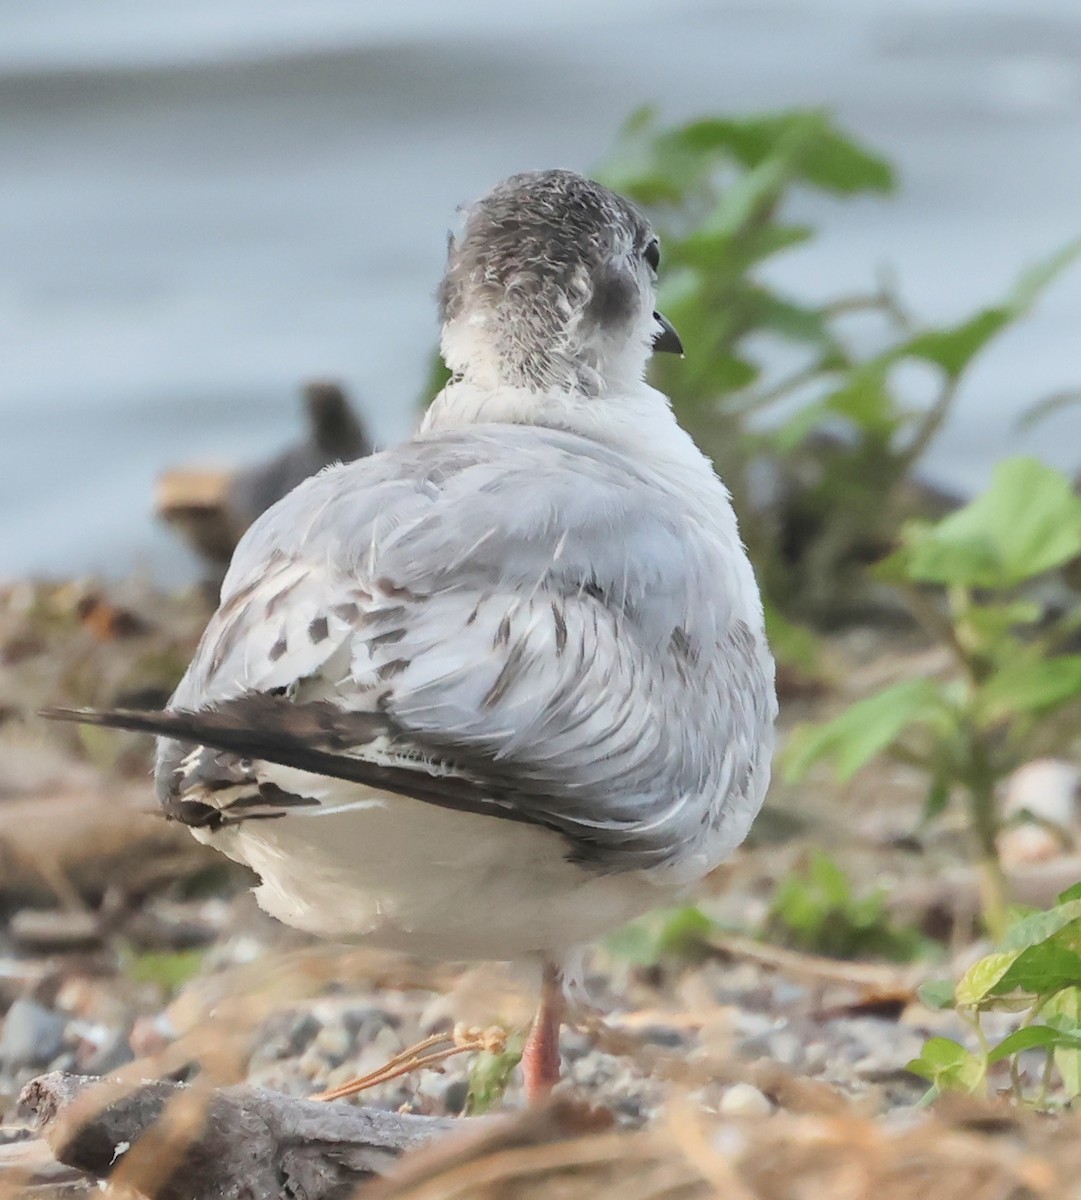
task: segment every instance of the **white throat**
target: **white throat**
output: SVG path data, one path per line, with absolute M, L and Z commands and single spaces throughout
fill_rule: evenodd
M 528 389 L 537 392 L 568 392 L 587 397 L 622 396 L 641 387 L 656 327 L 650 306 L 644 305 L 634 325 L 610 334 L 599 328 L 586 326 L 581 314 L 567 310 L 560 312 L 554 330 L 519 314 L 506 315 L 498 311 L 478 306 L 445 323 L 441 337 L 442 356 L 455 377 L 481 391 L 496 391 L 503 388 Z

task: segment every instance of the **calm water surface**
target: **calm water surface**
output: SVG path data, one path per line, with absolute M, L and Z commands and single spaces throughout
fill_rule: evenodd
M 138 563 L 177 579 L 192 566 L 149 517 L 154 477 L 163 467 L 193 461 L 250 462 L 291 438 L 297 426 L 296 383 L 314 375 L 337 377 L 354 389 L 383 442 L 407 432 L 435 333 L 433 298 L 452 210 L 511 171 L 559 164 L 585 170 L 604 157 L 622 118 L 647 99 L 667 118 L 803 104 L 826 105 L 899 164 L 904 186 L 900 199 L 809 207 L 824 236 L 773 269 L 780 283 L 807 297 L 866 287 L 878 269 L 890 267 L 915 310 L 932 320 L 955 318 L 1002 293 L 1021 267 L 1081 233 L 1081 5 L 1072 0 L 894 0 L 770 0 L 659 4 L 654 0 L 551 0 L 546 4 L 244 0 L 191 0 L 163 7 L 134 0 L 0 0 L 0 576 L 126 570 Z M 1066 468 L 1081 467 L 1081 409 L 1018 437 L 1013 424 L 1027 401 L 1080 380 L 1081 268 L 1058 283 L 1030 320 L 1001 341 L 972 379 L 928 466 L 955 487 L 976 488 L 1001 455 L 1026 449 Z

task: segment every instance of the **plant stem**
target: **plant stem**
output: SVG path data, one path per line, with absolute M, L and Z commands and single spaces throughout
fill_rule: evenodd
M 986 1097 L 988 1093 L 989 1083 L 988 1077 L 990 1048 L 977 1011 L 973 1016 L 971 1023 L 975 1031 L 980 1051 L 981 1065 L 981 1078 L 982 1094 Z
M 1055 1062 L 1053 1048 L 1048 1047 L 1047 1056 L 1041 1079 L 1041 1089 L 1038 1104 L 1041 1109 L 1048 1109 Z
M 988 762 L 986 750 L 978 734 L 973 733 L 971 749 L 971 770 L 967 783 L 972 830 L 977 843 L 983 916 L 988 931 L 994 940 L 998 941 L 1004 936 L 1008 922 L 1008 899 L 1006 882 L 998 856 L 996 840 L 998 829 L 993 773 Z
M 925 414 L 913 437 L 900 456 L 902 461 L 905 473 L 909 472 L 925 452 L 938 433 L 950 412 L 957 394 L 958 382 L 957 378 L 951 378 L 942 388 L 937 398 Z

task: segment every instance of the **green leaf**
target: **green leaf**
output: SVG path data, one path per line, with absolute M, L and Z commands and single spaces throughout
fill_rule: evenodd
M 699 952 L 715 929 L 714 923 L 697 907 L 689 905 L 673 908 L 657 910 L 621 928 L 605 939 L 605 945 L 614 956 L 636 965 L 651 966 L 666 958 L 690 957 Z
M 1016 640 L 1014 634 L 1025 631 L 1025 627 L 1033 625 L 1042 619 L 1045 611 L 1042 605 L 1030 600 L 1013 600 L 1006 602 L 983 602 L 978 606 L 969 606 L 963 614 L 964 633 L 967 639 L 977 638 L 994 658 L 1002 657 L 1002 652 L 1010 650 Z
M 936 775 L 932 780 L 920 816 L 921 822 L 925 824 L 931 822 L 944 811 L 950 798 L 951 790 L 949 779 L 941 775 Z
M 1081 254 L 1081 237 L 1069 242 L 1045 259 L 1026 269 L 1020 277 L 1007 301 L 1007 305 L 1013 312 L 1024 313 L 1032 306 L 1046 288 L 1068 267 L 1074 263 Z
M 1065 905 L 1076 900 L 1081 901 L 1081 881 L 1057 895 L 1057 905 Z
M 925 1006 L 932 1009 L 944 1009 L 954 1006 L 954 984 L 948 980 L 930 980 L 919 986 L 917 992 L 918 997 Z
M 856 895 L 845 871 L 824 853 L 816 849 L 805 866 L 787 873 L 776 888 L 762 935 L 805 950 L 838 958 L 864 958 L 871 955 L 897 961 L 908 961 L 927 952 L 929 941 L 915 930 L 891 923 L 882 890 L 877 889 L 862 895 Z
M 916 336 L 903 346 L 903 353 L 940 366 L 951 379 L 959 376 L 978 352 L 1015 318 L 1006 308 L 992 308 L 981 312 L 959 325 L 949 329 L 929 331 Z
M 432 353 L 429 363 L 428 374 L 422 394 L 422 404 L 426 408 L 443 389 L 452 377 L 452 373 L 446 365 L 439 351 Z
M 847 905 L 852 896 L 851 887 L 847 876 L 840 866 L 821 852 L 815 851 L 811 859 L 809 875 L 812 882 L 817 888 L 826 904 L 831 908 L 840 909 Z
M 826 397 L 820 404 L 826 411 L 849 419 L 860 429 L 881 434 L 891 433 L 896 427 L 899 419 L 887 382 L 887 366 L 882 360 L 875 360 L 850 371 L 841 387 Z
M 768 642 L 778 662 L 794 667 L 816 679 L 820 670 L 820 653 L 819 644 L 814 634 L 806 626 L 787 620 L 768 599 L 764 603 L 765 624 Z
M 1054 939 L 1033 946 L 1016 954 L 1015 960 L 992 988 L 990 993 L 1005 995 L 1014 991 L 1022 991 L 1035 996 L 1047 995 L 1063 987 L 1081 986 L 1081 956 Z
M 1014 458 L 998 465 L 991 486 L 971 503 L 932 526 L 913 523 L 907 527 L 901 557 L 908 576 L 915 581 L 993 588 L 1009 587 L 1061 565 L 1081 554 L 1081 500 L 1073 492 L 1067 477 L 1031 458 Z
M 803 306 L 757 288 L 754 294 L 756 302 L 756 324 L 764 330 L 771 330 L 793 342 L 805 342 L 829 351 L 834 349 L 835 341 L 829 329 L 827 321 L 821 311 L 815 307 Z
M 932 1037 L 924 1044 L 920 1056 L 907 1064 L 907 1070 L 927 1080 L 940 1090 L 961 1090 L 973 1093 L 982 1085 L 985 1075 L 985 1068 L 980 1059 L 955 1041 L 940 1037 Z
M 685 201 L 696 176 L 702 169 L 701 163 L 696 163 L 678 143 L 672 133 L 659 131 L 654 107 L 645 106 L 632 113 L 619 132 L 615 148 L 607 161 L 593 173 L 597 179 L 641 204 L 648 207 L 679 204 Z
M 740 119 L 706 119 L 687 125 L 683 132 L 683 143 L 687 149 L 696 154 L 724 151 L 749 169 L 782 150 L 792 154 L 798 176 L 822 189 L 843 194 L 871 191 L 888 192 L 894 187 L 894 174 L 888 162 L 841 132 L 823 112 L 789 111 Z
M 1045 942 L 1076 921 L 1081 921 L 1081 897 L 1065 901 L 1048 910 L 1035 913 L 1021 921 L 1010 929 L 1003 941 L 1003 950 L 1022 950 Z
M 975 1007 L 985 1000 L 994 990 L 1019 956 L 1022 951 L 1016 951 L 994 953 L 986 956 L 971 966 L 963 975 L 956 986 L 954 999 L 957 1007 Z
M 993 720 L 1015 713 L 1031 714 L 1050 710 L 1081 694 L 1081 655 L 1064 655 L 1055 658 L 1033 659 L 1027 658 L 1009 663 L 989 679 L 983 691 L 983 702 L 987 707 L 989 717 Z
M 789 173 L 788 164 L 782 159 L 770 158 L 756 165 L 724 190 L 712 213 L 703 224 L 699 236 L 708 235 L 734 236 L 759 216 L 765 207 L 773 204 L 785 186 Z
M 1061 989 L 1042 1006 L 1041 1015 L 1053 1027 L 1081 1035 L 1081 986 Z M 1054 1054 L 1056 1065 L 1069 1096 L 1075 1099 L 1081 1095 L 1081 1046 L 1062 1044 L 1056 1047 Z
M 814 227 L 807 225 L 787 225 L 771 224 L 748 232 L 738 248 L 741 259 L 749 265 L 763 260 L 780 251 L 804 244 L 812 240 L 815 234 Z
M 1041 1047 L 1048 1048 L 1060 1046 L 1076 1051 L 1081 1049 L 1081 1034 L 1064 1032 L 1046 1025 L 1033 1025 L 1019 1028 L 1005 1038 L 988 1053 L 987 1062 L 991 1064 L 1026 1050 Z
M 782 454 L 790 453 L 803 443 L 814 430 L 829 416 L 821 400 L 801 406 L 772 432 L 772 441 L 775 448 Z
M 1018 431 L 1025 431 L 1045 419 L 1058 413 L 1064 409 L 1075 406 L 1081 402 L 1081 390 L 1073 389 L 1056 392 L 1043 398 L 1025 409 L 1018 421 Z
M 1081 239 L 1070 243 L 1046 259 L 1023 272 L 1011 292 L 1001 304 L 984 310 L 951 329 L 930 331 L 916 336 L 901 348 L 899 352 L 939 365 L 950 378 L 956 379 L 976 355 L 1001 331 L 1027 313 L 1042 291 L 1069 265 L 1081 254 Z
M 942 715 L 942 702 L 937 685 L 927 678 L 902 682 L 852 705 L 837 717 L 823 725 L 797 727 L 790 739 L 784 753 L 786 779 L 793 782 L 801 779 L 816 761 L 832 758 L 838 779 L 846 781 L 868 762 L 894 742 L 905 729 L 914 724 L 923 723 Z
M 957 985 L 954 1001 L 958 1007 L 980 1007 L 994 998 L 1018 991 L 1038 996 L 1046 996 L 1063 987 L 1081 986 L 1081 956 L 1077 951 L 1081 929 L 1081 900 L 1076 900 L 1044 912 L 1038 912 L 1026 918 L 1011 929 L 1004 940 L 1002 950 L 984 957 L 967 970 Z

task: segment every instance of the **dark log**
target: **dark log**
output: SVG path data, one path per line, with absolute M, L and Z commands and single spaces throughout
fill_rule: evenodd
M 261 1200 L 279 1197 L 330 1200 L 351 1196 L 359 1184 L 385 1173 L 401 1154 L 463 1124 L 455 1119 L 405 1115 L 342 1104 L 324 1104 L 245 1086 L 216 1089 L 157 1080 L 134 1085 L 51 1072 L 28 1083 L 20 1098 L 20 1105 L 36 1119 L 57 1160 L 97 1178 L 124 1184 L 153 1200 Z

